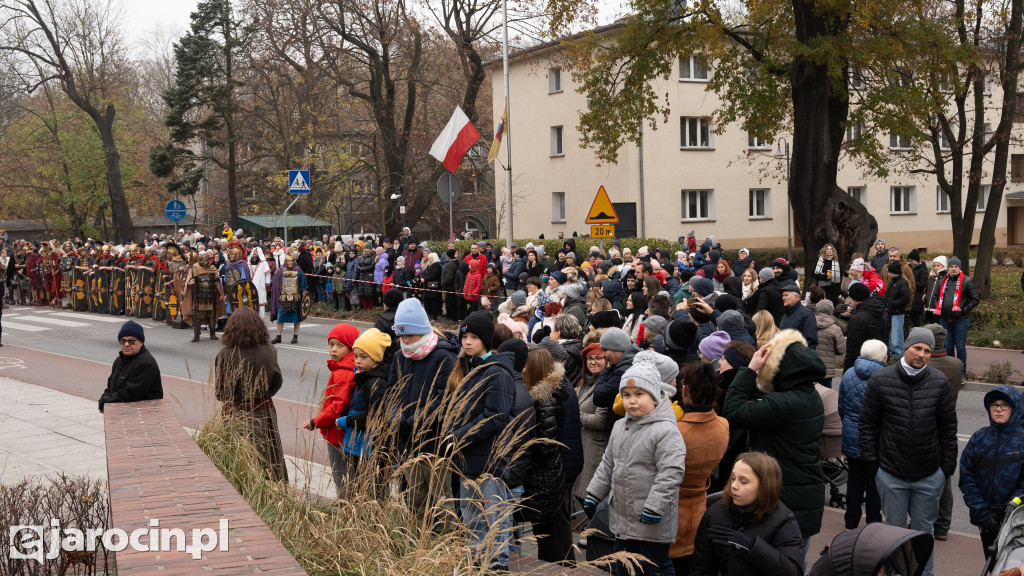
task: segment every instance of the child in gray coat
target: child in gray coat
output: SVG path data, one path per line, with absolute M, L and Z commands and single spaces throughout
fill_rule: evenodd
M 592 517 L 599 501 L 610 495 L 609 510 L 609 526 L 615 537 L 615 551 L 625 551 L 642 555 L 653 563 L 640 565 L 635 574 L 674 575 L 673 564 L 669 557 L 669 547 L 675 540 L 677 531 L 679 486 L 683 478 L 686 448 L 671 404 L 674 387 L 664 382 L 659 373 L 658 353 L 643 350 L 635 356 L 632 365 L 622 376 L 619 389 L 627 416 L 615 423 L 603 458 L 587 490 L 584 509 Z M 619 563 L 615 571 L 620 576 L 626 576 L 626 567 Z

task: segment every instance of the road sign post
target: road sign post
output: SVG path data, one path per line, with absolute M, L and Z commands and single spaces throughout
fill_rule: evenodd
M 453 202 L 458 199 L 461 193 L 461 187 L 459 181 L 453 174 L 446 173 L 441 175 L 437 183 L 437 190 L 439 197 L 442 201 L 448 203 L 449 211 L 449 239 L 454 233 Z

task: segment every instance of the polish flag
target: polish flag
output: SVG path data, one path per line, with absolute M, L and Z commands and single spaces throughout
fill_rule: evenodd
M 481 137 L 479 133 L 462 109 L 457 106 L 456 110 L 443 131 L 435 141 L 430 149 L 429 154 L 443 163 L 444 168 L 453 174 L 457 170 L 463 157 Z

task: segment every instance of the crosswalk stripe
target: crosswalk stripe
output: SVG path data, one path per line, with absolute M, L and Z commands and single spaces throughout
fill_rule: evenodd
M 55 312 L 50 315 L 56 316 L 69 317 L 83 320 L 116 323 L 122 323 L 126 321 L 125 316 L 117 317 L 105 315 L 86 313 L 60 312 Z
M 83 327 L 90 326 L 90 324 L 76 321 L 65 320 L 38 315 L 33 318 L 32 321 L 40 323 L 66 327 Z
M 1 326 L 5 329 L 10 329 L 21 330 L 29 332 L 33 332 L 46 331 L 52 329 L 48 327 L 32 326 L 34 325 L 23 324 L 16 322 L 3 321 Z

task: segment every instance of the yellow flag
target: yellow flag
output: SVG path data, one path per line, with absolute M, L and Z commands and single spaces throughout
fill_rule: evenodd
M 489 164 L 497 158 L 500 148 L 501 141 L 505 131 L 507 121 L 508 111 L 506 106 L 496 131 L 496 133 L 488 154 L 487 163 Z

